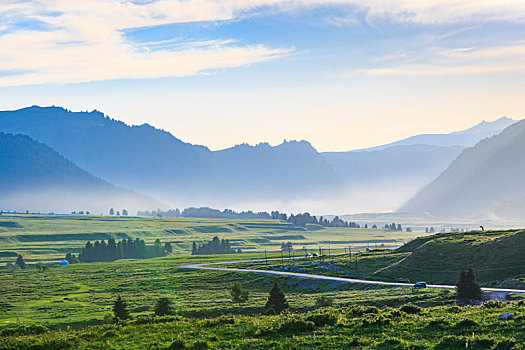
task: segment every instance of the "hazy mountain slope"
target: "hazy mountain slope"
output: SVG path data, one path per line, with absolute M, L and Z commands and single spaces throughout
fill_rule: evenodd
M 21 110 L 0 112 L 0 131 L 25 134 L 48 145 L 91 173 L 118 185 L 149 194 L 178 206 L 197 205 L 210 205 L 223 206 L 250 198 L 285 199 L 310 196 L 333 187 L 340 180 L 319 154 L 309 144 L 300 142 L 286 143 L 273 148 L 263 144 L 253 147 L 243 145 L 215 153 L 205 147 L 185 143 L 170 134 L 147 125 L 131 126 L 104 116 L 101 112 L 75 113 L 56 107 L 30 107 Z
M 525 182 L 522 177 L 525 172 L 525 162 L 523 156 L 525 152 L 525 121 L 521 121 L 512 125 L 496 136 L 483 140 L 471 148 L 464 150 L 438 178 L 420 191 L 402 207 L 400 211 L 428 212 L 434 215 L 457 217 L 473 216 L 500 202 L 525 195 Z
M 391 143 L 365 149 L 359 149 L 353 151 L 369 151 L 386 149 L 393 146 L 406 145 L 413 145 L 422 144 L 440 146 L 472 146 L 484 138 L 490 137 L 501 132 L 502 130 L 516 122 L 517 121 L 506 117 L 502 117 L 492 122 L 483 121 L 475 126 L 465 130 L 444 134 L 425 134 L 417 135 Z
M 325 152 L 321 154 L 333 168 L 337 174 L 350 181 L 372 181 L 387 180 L 391 181 L 395 179 L 411 181 L 416 181 L 422 185 L 431 181 L 441 173 L 450 163 L 455 158 L 459 155 L 464 148 L 461 146 L 448 146 L 448 147 L 428 145 L 402 145 L 388 148 L 383 150 L 356 152 Z
M 87 210 L 95 212 L 106 212 L 111 206 L 120 209 L 125 208 L 132 213 L 138 209 L 148 208 L 156 208 L 162 205 L 158 202 L 146 197 L 118 188 L 111 184 L 93 176 L 75 165 L 44 144 L 37 142 L 26 136 L 0 133 L 0 208 L 4 210 L 22 210 L 68 212 L 74 210 Z
M 244 144 L 220 151 L 214 152 L 214 167 L 220 174 L 219 178 L 223 179 L 221 185 L 233 188 L 244 185 L 249 186 L 253 185 L 260 190 L 267 191 L 278 188 L 284 190 L 283 185 L 285 185 L 287 191 L 298 192 L 306 190 L 314 192 L 319 190 L 321 186 L 310 187 L 315 184 L 322 185 L 322 189 L 333 187 L 343 184 L 333 170 L 322 156 L 306 141 L 286 141 L 279 145 L 274 147 L 266 143 L 262 143 L 255 146 Z

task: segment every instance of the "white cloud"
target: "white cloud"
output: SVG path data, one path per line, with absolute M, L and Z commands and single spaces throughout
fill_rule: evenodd
M 0 75 L 0 85 L 19 85 L 41 83 L 63 83 L 125 78 L 144 78 L 191 75 L 217 68 L 233 67 L 272 60 L 294 51 L 290 48 L 273 48 L 261 45 L 242 45 L 228 40 L 188 43 L 181 45 L 158 45 L 155 50 L 127 40 L 122 31 L 126 29 L 172 23 L 199 21 L 217 21 L 235 19 L 269 6 L 274 6 L 284 11 L 290 11 L 326 4 L 349 5 L 349 16 L 337 17 L 337 25 L 355 25 L 359 23 L 353 16 L 364 13 L 368 22 L 384 20 L 422 25 L 452 23 L 498 21 L 525 21 L 525 4 L 521 0 L 450 0 L 446 1 L 380 0 L 192 0 L 185 1 L 161 0 L 141 3 L 123 0 L 35 0 L 29 1 L 7 0 L 0 3 L 0 66 L 2 71 L 15 73 Z M 21 21 L 46 24 L 45 29 L 33 30 L 19 26 Z
M 483 49 L 463 48 L 450 49 L 440 48 L 431 48 L 419 59 L 425 63 L 412 62 L 395 66 L 367 69 L 362 70 L 359 72 L 375 76 L 401 75 L 414 76 L 437 75 L 459 75 L 510 72 L 525 72 L 525 43 L 517 43 L 512 45 L 504 45 L 482 48 Z

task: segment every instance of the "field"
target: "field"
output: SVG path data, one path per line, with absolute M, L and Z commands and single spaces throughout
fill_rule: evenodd
M 520 349 L 525 341 L 525 307 L 523 302 L 501 303 L 492 302 L 481 307 L 470 307 L 460 308 L 456 306 L 438 307 L 423 309 L 410 305 L 399 308 L 380 308 L 356 305 L 340 308 L 325 308 L 300 314 L 288 314 L 276 316 L 225 316 L 209 319 L 199 319 L 177 316 L 158 318 L 142 317 L 130 322 L 94 326 L 77 330 L 48 331 L 40 327 L 2 332 L 5 336 L 0 338 L 0 348 L 5 349 L 206 349 L 300 349 L 332 349 L 336 348 L 389 349 Z M 508 312 L 518 316 L 505 322 L 499 319 L 500 315 Z
M 324 249 L 350 246 L 363 249 L 368 246 L 396 247 L 421 235 L 421 233 L 394 232 L 375 229 L 330 228 L 310 227 L 311 230 L 276 220 L 254 220 L 159 218 L 98 216 L 47 215 L 0 215 L 0 263 L 13 262 L 19 252 L 29 262 L 56 262 L 64 257 L 67 252 L 78 252 L 87 241 L 106 240 L 111 237 L 116 239 L 140 237 L 150 244 L 158 237 L 163 243 L 170 242 L 173 246 L 175 254 L 190 254 L 193 241 L 201 243 L 217 235 L 222 239 L 229 239 L 234 248 L 241 248 L 243 252 L 279 251 L 282 242 L 292 241 L 296 249 L 306 248 L 312 250 L 317 250 L 320 244 Z
M 525 311 L 524 301 L 502 303 L 490 302 L 481 307 L 456 307 L 454 290 L 424 289 L 376 286 L 241 272 L 181 269 L 184 264 L 271 258 L 278 259 L 253 263 L 236 263 L 235 268 L 254 268 L 375 279 L 413 281 L 434 279 L 434 283 L 457 277 L 459 269 L 476 262 L 482 284 L 499 286 L 503 283 L 523 283 L 522 265 L 525 231 L 518 230 L 439 234 L 418 238 L 412 233 L 365 229 L 338 229 L 308 230 L 282 222 L 267 220 L 242 221 L 229 220 L 62 216 L 2 215 L 0 248 L 5 263 L 16 259 L 5 252 L 22 253 L 30 264 L 38 262 L 53 262 L 44 273 L 33 268 L 13 271 L 0 270 L 2 297 L 0 301 L 0 349 L 127 349 L 228 348 L 309 348 L 450 349 L 458 348 L 501 349 L 519 348 L 524 341 Z M 81 248 L 87 240 L 105 239 L 109 238 L 140 237 L 150 243 L 157 239 L 174 244 L 174 255 L 152 259 L 76 264 L 60 267 L 56 263 L 68 250 Z M 224 255 L 188 256 L 192 241 L 205 242 L 216 234 L 233 242 L 246 253 Z M 291 307 L 285 315 L 264 316 L 264 306 L 273 283 L 279 284 Z M 295 256 L 319 251 L 335 253 L 337 248 L 352 246 L 354 254 L 303 259 L 281 260 L 280 244 L 291 240 L 296 248 Z M 112 305 L 118 294 L 126 301 L 133 320 L 114 324 L 112 320 Z M 173 301 L 175 316 L 156 318 L 152 316 L 154 304 L 162 296 Z M 233 282 L 239 282 L 250 294 L 249 301 L 241 307 L 231 301 L 230 290 Z M 316 303 L 320 297 L 333 298 L 333 307 L 317 308 Z M 500 321 L 497 316 L 510 311 L 517 317 L 509 321 Z M 386 248 L 404 240 L 408 243 L 395 250 L 374 248 Z

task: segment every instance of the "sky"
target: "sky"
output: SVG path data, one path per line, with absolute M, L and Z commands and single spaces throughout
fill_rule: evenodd
M 245 142 L 278 144 L 286 139 L 307 140 L 320 151 L 342 151 L 379 145 L 421 133 L 444 133 L 467 128 L 484 120 L 494 120 L 504 116 L 522 120 L 525 113 L 525 0 L 335 0 L 288 1 L 284 0 L 81 0 L 1 0 L 0 5 L 0 110 L 9 110 L 33 105 L 60 106 L 76 111 L 97 109 L 114 118 L 133 124 L 147 123 L 168 131 L 184 141 L 221 149 Z

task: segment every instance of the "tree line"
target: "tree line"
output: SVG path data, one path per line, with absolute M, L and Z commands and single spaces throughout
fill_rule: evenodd
M 152 246 L 146 245 L 145 241 L 138 238 L 135 239 L 129 238 L 117 242 L 114 238 L 109 238 L 106 243 L 104 240 L 92 242 L 87 242 L 85 246 L 77 256 L 71 253 L 66 254 L 65 258 L 69 263 L 86 262 L 93 262 L 112 261 L 120 259 L 142 259 L 165 256 L 168 253 L 172 253 L 172 247 L 170 243 L 162 244 L 158 238 Z
M 226 254 L 241 253 L 240 249 L 236 250 L 231 247 L 229 240 L 221 239 L 216 235 L 210 242 L 204 243 L 201 246 L 194 241 L 192 245 L 192 255 L 199 255 L 220 254 Z

